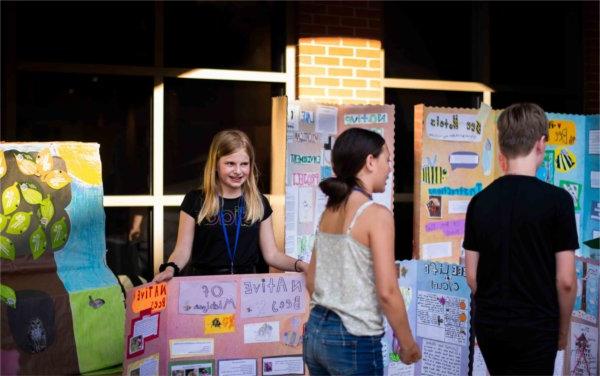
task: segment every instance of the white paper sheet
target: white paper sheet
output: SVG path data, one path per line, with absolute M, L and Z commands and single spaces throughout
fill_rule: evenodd
M 336 107 L 318 106 L 316 113 L 316 127 L 315 131 L 319 133 L 328 134 L 337 134 L 337 120 L 338 110 Z
M 452 256 L 452 242 L 439 242 L 437 243 L 430 243 L 422 244 L 423 251 L 422 254 L 424 260 L 428 260 Z
M 279 342 L 279 321 L 268 321 L 270 322 L 265 322 L 249 324 L 244 324 L 244 343 L 258 343 L 275 342 Z
M 232 360 L 218 360 L 218 376 L 257 376 L 257 359 L 236 359 Z

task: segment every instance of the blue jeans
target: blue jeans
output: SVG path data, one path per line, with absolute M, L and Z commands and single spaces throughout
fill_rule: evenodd
M 304 360 L 307 365 L 311 376 L 318 375 L 383 375 L 383 364 L 381 340 L 382 336 L 356 336 L 349 333 L 344 326 L 339 316 L 332 311 L 317 305 L 311 311 L 309 319 L 305 327 L 303 339 L 303 354 Z

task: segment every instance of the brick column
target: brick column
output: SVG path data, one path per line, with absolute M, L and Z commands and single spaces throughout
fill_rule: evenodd
M 382 24 L 382 6 L 380 2 L 341 1 L 343 2 L 302 2 L 298 4 L 298 93 L 299 99 L 325 103 L 348 104 L 384 104 L 384 92 L 382 86 L 384 64 L 381 44 Z

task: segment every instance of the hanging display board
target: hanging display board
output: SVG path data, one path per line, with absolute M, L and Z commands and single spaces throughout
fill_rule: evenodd
M 406 365 L 401 362 L 398 354 L 393 351 L 397 348 L 391 327 L 386 323 L 386 330 L 382 341 L 385 371 L 387 376 L 414 375 L 467 375 L 469 367 L 470 309 L 470 289 L 467 285 L 464 266 L 458 265 L 418 260 L 400 261 L 398 282 L 402 293 L 413 335 L 421 351 L 422 360 L 412 365 Z
M 168 282 L 157 284 L 150 283 L 132 290 L 127 299 L 127 314 L 125 330 L 125 353 L 124 374 L 128 376 L 161 375 L 179 376 L 204 375 L 250 376 L 255 375 L 303 375 L 307 373 L 302 357 L 302 342 L 303 326 L 308 318 L 308 295 L 303 274 L 297 273 L 208 276 L 174 278 Z
M 2 208 L 0 219 L 1 317 L 2 374 L 79 374 L 113 366 L 122 363 L 123 322 L 125 315 L 122 292 L 116 278 L 105 264 L 105 220 L 99 144 L 68 142 L 46 143 L 0 143 L 0 180 Z
M 503 173 L 498 165 L 497 117 L 501 112 L 484 105 L 479 109 L 445 108 L 416 105 L 415 110 L 415 123 L 414 232 L 413 254 L 415 258 L 460 263 L 464 254 L 462 247 L 466 210 L 470 199 Z M 583 243 L 600 235 L 600 168 L 599 163 L 600 145 L 599 115 L 590 116 L 547 113 L 549 121 L 548 139 L 544 161 L 536 173 L 539 179 L 567 190 L 573 196 L 580 245 L 576 255 L 598 259 L 598 252 Z
M 463 255 L 462 245 L 466 210 L 471 198 L 494 180 L 499 169 L 496 162 L 497 158 L 495 113 L 489 106 L 483 105 L 479 110 L 475 109 L 428 107 L 418 104 L 415 108 L 414 147 L 415 152 L 414 171 L 414 225 L 413 252 L 414 258 L 444 262 L 458 263 Z
M 331 163 L 331 152 L 337 136 L 347 129 L 353 127 L 358 127 L 371 130 L 383 136 L 389 149 L 392 162 L 394 158 L 394 105 L 323 105 L 311 102 L 291 101 L 287 105 L 285 168 L 285 253 L 293 257 L 309 262 L 317 226 L 326 204 L 327 198 L 318 187 L 320 181 L 333 175 Z M 373 194 L 373 200 L 393 210 L 393 166 L 387 182 L 385 192 Z M 274 102 L 274 106 L 286 106 L 286 101 Z

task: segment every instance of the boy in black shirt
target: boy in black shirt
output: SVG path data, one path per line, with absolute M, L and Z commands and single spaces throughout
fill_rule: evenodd
M 491 374 L 552 374 L 557 350 L 565 347 L 568 339 L 569 325 L 577 288 L 575 271 L 574 250 L 579 248 L 575 221 L 573 200 L 566 191 L 537 179 L 535 170 L 543 161 L 548 131 L 548 122 L 542 109 L 534 103 L 511 104 L 498 118 L 498 136 L 502 162 L 505 174 L 472 198 L 467 211 L 463 247 L 466 251 L 466 268 L 468 282 L 474 295 L 474 328 L 483 357 Z

